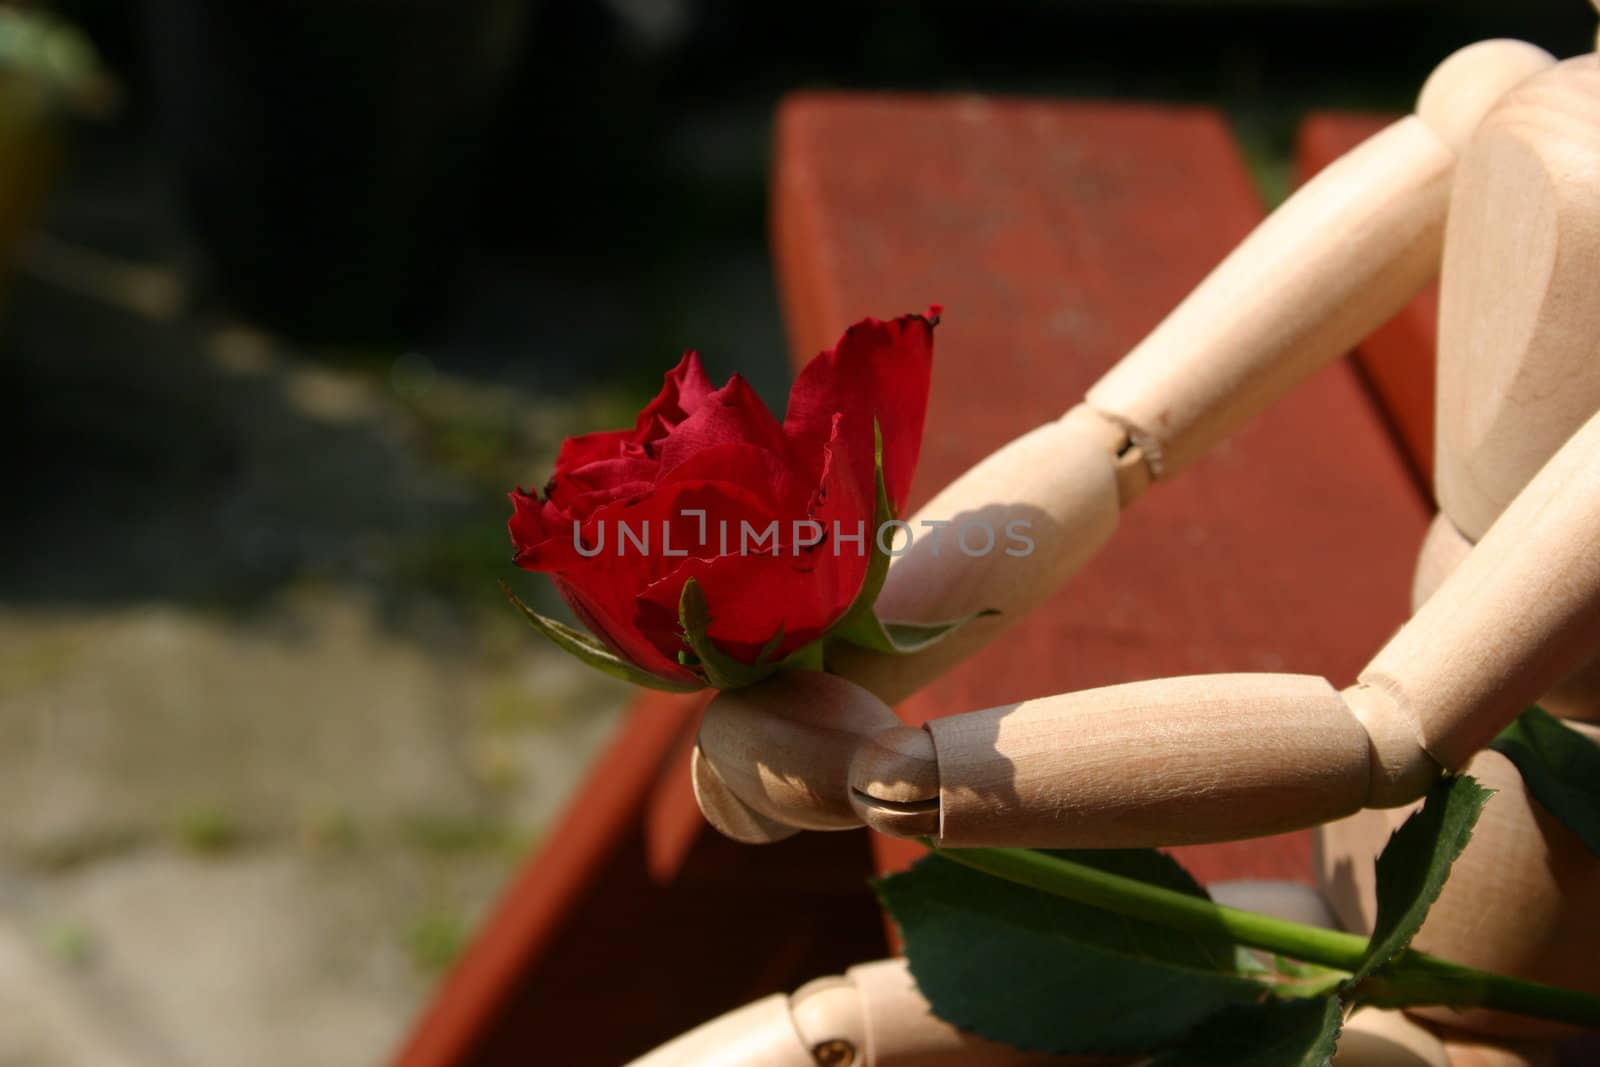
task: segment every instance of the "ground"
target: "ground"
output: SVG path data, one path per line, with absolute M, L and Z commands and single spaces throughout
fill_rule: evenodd
M 509 567 L 503 490 L 542 477 L 561 435 L 624 419 L 633 402 L 591 388 L 549 398 L 435 370 L 421 355 L 310 356 L 248 330 L 139 315 L 22 275 L 7 294 L 4 365 L 9 452 L 19 459 L 0 581 L 0 1066 L 377 1065 L 386 1059 L 516 863 L 529 852 L 615 722 L 628 691 L 543 645 L 500 598 L 499 578 L 541 596 L 541 582 Z

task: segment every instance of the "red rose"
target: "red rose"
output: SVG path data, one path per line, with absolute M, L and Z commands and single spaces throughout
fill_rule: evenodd
M 739 375 L 714 389 L 694 352 L 687 353 L 630 429 L 567 438 L 542 496 L 517 489 L 509 528 L 518 567 L 548 573 L 577 616 L 617 657 L 669 684 L 691 687 L 707 683 L 687 650 L 679 603 L 690 578 L 699 586 L 709 615 L 704 631 L 719 651 L 740 664 L 774 663 L 817 641 L 849 611 L 862 589 L 874 548 L 875 424 L 881 437 L 883 486 L 897 515 L 904 502 L 917 461 L 930 381 L 934 310 L 889 321 L 864 319 L 806 366 L 792 386 L 786 417 L 780 424 Z

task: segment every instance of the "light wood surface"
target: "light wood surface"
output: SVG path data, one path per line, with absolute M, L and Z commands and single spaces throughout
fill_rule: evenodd
M 1523 83 L 1487 116 L 1462 161 L 1446 239 L 1440 309 L 1436 491 L 1443 509 L 1470 540 L 1479 541 L 1500 512 L 1568 437 L 1600 407 L 1600 289 L 1595 284 L 1595 265 L 1600 259 L 1600 67 L 1591 56 L 1566 62 Z
M 1472 838 L 1414 942 L 1415 948 L 1487 970 L 1600 993 L 1600 911 L 1593 904 L 1600 896 L 1600 860 L 1529 796 L 1515 767 L 1497 752 L 1485 751 L 1473 758 L 1466 772 L 1496 792 L 1487 805 Z M 1365 812 L 1324 828 L 1319 853 L 1324 885 L 1341 925 L 1358 932 L 1370 932 L 1376 914 L 1372 863 L 1393 830 L 1411 814 L 1411 808 Z M 1423 1009 L 1413 1013 L 1450 1026 L 1509 1036 L 1553 1036 L 1569 1032 L 1568 1028 L 1519 1017 L 1479 1011 L 1460 1013 L 1446 1009 Z M 1578 727 L 1600 740 L 1600 728 L 1584 725 Z
M 1367 1008 L 1357 1011 L 1344 1022 L 1331 1067 L 1461 1067 L 1452 1062 L 1442 1041 L 1427 1027 L 1398 1011 L 1388 1011 Z
M 1555 58 L 1544 50 L 1526 42 L 1508 39 L 1494 39 L 1475 43 L 1458 50 L 1434 68 L 1419 94 L 1415 110 L 1451 150 L 1459 154 L 1466 149 L 1482 120 L 1511 89 L 1555 64 Z
M 709 1021 L 632 1062 L 631 1067 L 817 1067 L 816 1061 L 796 1030 L 790 1012 L 788 997 L 780 992 Z
M 1401 307 L 1437 271 L 1454 155 L 1422 119 L 1413 116 L 1395 124 L 1311 180 L 1255 231 L 1139 345 L 1088 392 L 1089 404 L 1130 429 L 1158 479 L 1171 477 L 1320 366 L 1342 354 Z
M 767 844 L 786 839 L 799 832 L 800 827 L 790 825 L 762 814 L 751 808 L 730 789 L 705 754 L 700 744 L 696 743 L 691 754 L 691 783 L 696 803 L 708 823 L 724 835 L 743 844 Z
M 731 801 L 717 790 L 720 785 L 761 818 L 736 825 L 744 840 L 759 840 L 773 824 L 815 830 L 849 829 L 862 824 L 850 805 L 848 773 L 853 753 L 864 740 L 901 724 L 890 709 L 863 689 L 835 675 L 814 671 L 785 671 L 759 684 L 719 694 L 708 706 L 700 727 L 697 759 L 704 759 L 715 773 L 696 776 L 696 792 L 702 808 L 716 822 Z
M 1412 723 L 1423 747 L 1447 768 L 1458 769 L 1527 706 L 1590 659 L 1600 644 L 1600 502 L 1600 416 L 1593 415 L 1516 498 L 1485 536 L 1364 670 L 1359 681 L 1388 699 Z
M 1470 553 L 1472 546 L 1442 511 L 1430 527 L 1420 552 L 1412 589 L 1413 603 L 1420 606 Z M 1539 705 L 1558 717 L 1600 723 L 1600 655 L 1596 655 L 1560 681 L 1538 699 Z
M 1444 1046 L 1450 1058 L 1451 1067 L 1557 1067 L 1563 1061 L 1553 1043 L 1539 1040 L 1510 1040 L 1500 1041 L 1446 1031 Z
M 1310 825 L 1357 810 L 1366 798 L 1368 767 L 1367 736 L 1330 683 L 1310 676 L 1242 674 L 1152 680 L 1042 699 L 930 722 L 940 772 L 940 843 L 948 846 L 1139 847 L 1233 839 Z
M 1150 335 L 1088 392 L 1089 404 L 1129 429 L 1158 479 L 1172 476 L 1329 360 L 1341 355 L 1399 310 L 1438 270 L 1454 165 L 1473 130 L 1500 96 L 1554 60 L 1541 50 L 1517 41 L 1488 41 L 1462 49 L 1438 67 L 1419 98 L 1418 114 L 1398 121 L 1317 174 L 1248 237 Z
M 852 968 L 845 974 L 859 994 L 864 1014 L 868 1056 L 863 1067 L 967 1067 L 977 1064 L 1011 1067 L 1054 1064 L 1062 1067 L 1122 1063 L 1128 1060 L 1097 1057 L 1058 1057 L 1020 1051 L 963 1033 L 934 1016 L 925 998 L 918 991 L 904 959 L 890 959 Z
M 1060 419 L 1028 432 L 987 457 L 937 494 L 908 520 L 914 536 L 904 554 L 893 560 L 876 608 L 881 619 L 927 622 L 966 617 L 980 611 L 997 611 L 996 616 L 974 620 L 926 651 L 910 656 L 887 656 L 862 650 L 842 649 L 829 666 L 893 703 L 900 701 L 990 641 L 1050 596 L 1109 539 L 1117 527 L 1119 508 L 1143 488 L 1126 464 L 1120 481 L 1117 451 L 1127 441 L 1124 432 L 1081 405 Z M 975 558 L 963 552 L 958 541 L 962 525 L 975 525 L 970 540 L 975 550 L 985 543 L 984 530 L 994 538 L 993 548 Z M 935 540 L 929 521 L 950 523 Z M 1031 548 L 1007 535 L 1018 531 L 1031 542 Z
M 1600 885 L 1600 861 L 1529 797 L 1515 768 L 1497 752 L 1474 752 L 1531 700 L 1567 718 L 1593 718 L 1600 707 L 1600 541 L 1595 535 L 1600 509 L 1600 294 L 1592 280 L 1600 239 L 1600 66 L 1591 54 L 1529 78 L 1489 112 L 1464 153 L 1451 210 L 1441 287 L 1435 482 L 1441 508 L 1420 553 L 1413 589 L 1417 613 L 1361 676 L 1383 690 L 1429 751 L 1498 790 L 1415 942 L 1417 948 L 1491 970 L 1594 991 L 1600 987 L 1600 922 L 1591 904 Z M 1330 902 L 1351 929 L 1370 930 L 1375 904 L 1371 860 L 1409 810 L 1365 812 L 1322 829 L 1317 855 Z M 1488 1044 L 1461 1033 L 1445 1041 L 1455 1067 L 1508 1067 L 1555 1062 L 1548 1043 Z M 1550 1037 L 1562 1031 L 1552 1025 L 1496 1013 L 1422 1009 L 1413 1014 L 1482 1035 Z
M 844 975 L 817 979 L 788 996 L 776 994 L 710 1021 L 633 1062 L 629 1067 L 977 1067 L 1091 1067 L 1129 1062 L 1126 1058 L 1058 1057 L 1026 1052 L 963 1033 L 934 1016 L 925 998 L 917 990 L 904 959 L 887 959 L 850 968 Z

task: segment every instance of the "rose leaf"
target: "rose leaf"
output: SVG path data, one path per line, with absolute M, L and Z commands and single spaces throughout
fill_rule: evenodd
M 1491 743 L 1491 747 L 1515 764 L 1529 791 L 1550 814 L 1585 844 L 1590 851 L 1600 855 L 1600 746 L 1539 707 L 1530 707 Z
M 1492 792 L 1468 776 L 1442 778 L 1430 788 L 1422 808 L 1412 815 L 1394 832 L 1376 861 L 1377 917 L 1364 960 L 1352 976 L 1347 988 L 1364 980 L 1395 959 L 1405 950 L 1441 891 L 1453 863 L 1469 842 L 1474 826 Z
M 533 627 L 560 648 L 591 667 L 609 675 L 639 686 L 670 692 L 682 693 L 697 691 L 701 686 L 680 683 L 651 673 L 620 657 L 591 637 L 557 620 L 546 617 L 534 611 L 501 582 L 502 590 L 510 601 L 525 617 Z
M 1264 1001 L 1256 1004 L 1230 1005 L 1204 1021 L 1176 1046 L 1152 1060 L 1149 1067 L 1325 1067 L 1331 1060 L 1342 1027 L 1343 1011 L 1338 997 Z
M 1235 944 L 1224 929 L 1199 936 L 1083 905 L 987 875 L 936 854 L 876 883 L 877 893 L 898 926 L 914 980 L 936 1015 L 958 1028 L 1019 1048 L 1068 1054 L 1135 1054 L 1163 1048 L 1227 1004 L 1254 1001 L 1264 996 L 1268 986 L 1237 970 Z M 1197 896 L 1205 893 L 1173 859 L 1152 849 L 1061 852 L 1061 856 Z

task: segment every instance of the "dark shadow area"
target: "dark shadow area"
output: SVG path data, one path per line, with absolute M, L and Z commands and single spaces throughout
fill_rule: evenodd
M 1591 40 L 1593 13 L 1576 0 L 1535 4 L 829 3 L 804 10 L 730 3 L 417 4 L 395 18 L 374 5 L 73 2 L 60 6 L 91 34 L 126 91 L 120 119 L 77 129 L 77 145 L 41 224 L 47 238 L 75 252 L 152 270 L 172 288 L 171 316 L 150 319 L 87 293 L 75 259 L 13 285 L 3 326 L 7 445 L 29 465 L 17 484 L 0 595 L 36 601 L 157 598 L 228 604 L 301 576 L 402 590 L 413 575 L 385 569 L 398 558 L 454 597 L 503 573 L 500 493 L 519 482 L 536 484 L 563 434 L 623 423 L 683 347 L 700 347 L 714 376 L 741 370 L 779 411 L 788 373 L 764 234 L 770 114 L 784 92 L 821 86 L 1206 101 L 1229 109 L 1268 196 L 1282 191 L 1292 124 L 1310 106 L 1404 107 L 1436 59 L 1474 38 L 1514 34 L 1569 53 Z M 237 319 L 266 330 L 276 370 L 241 374 L 218 368 L 207 325 Z M 441 415 L 414 386 L 499 390 L 497 414 L 468 398 Z

